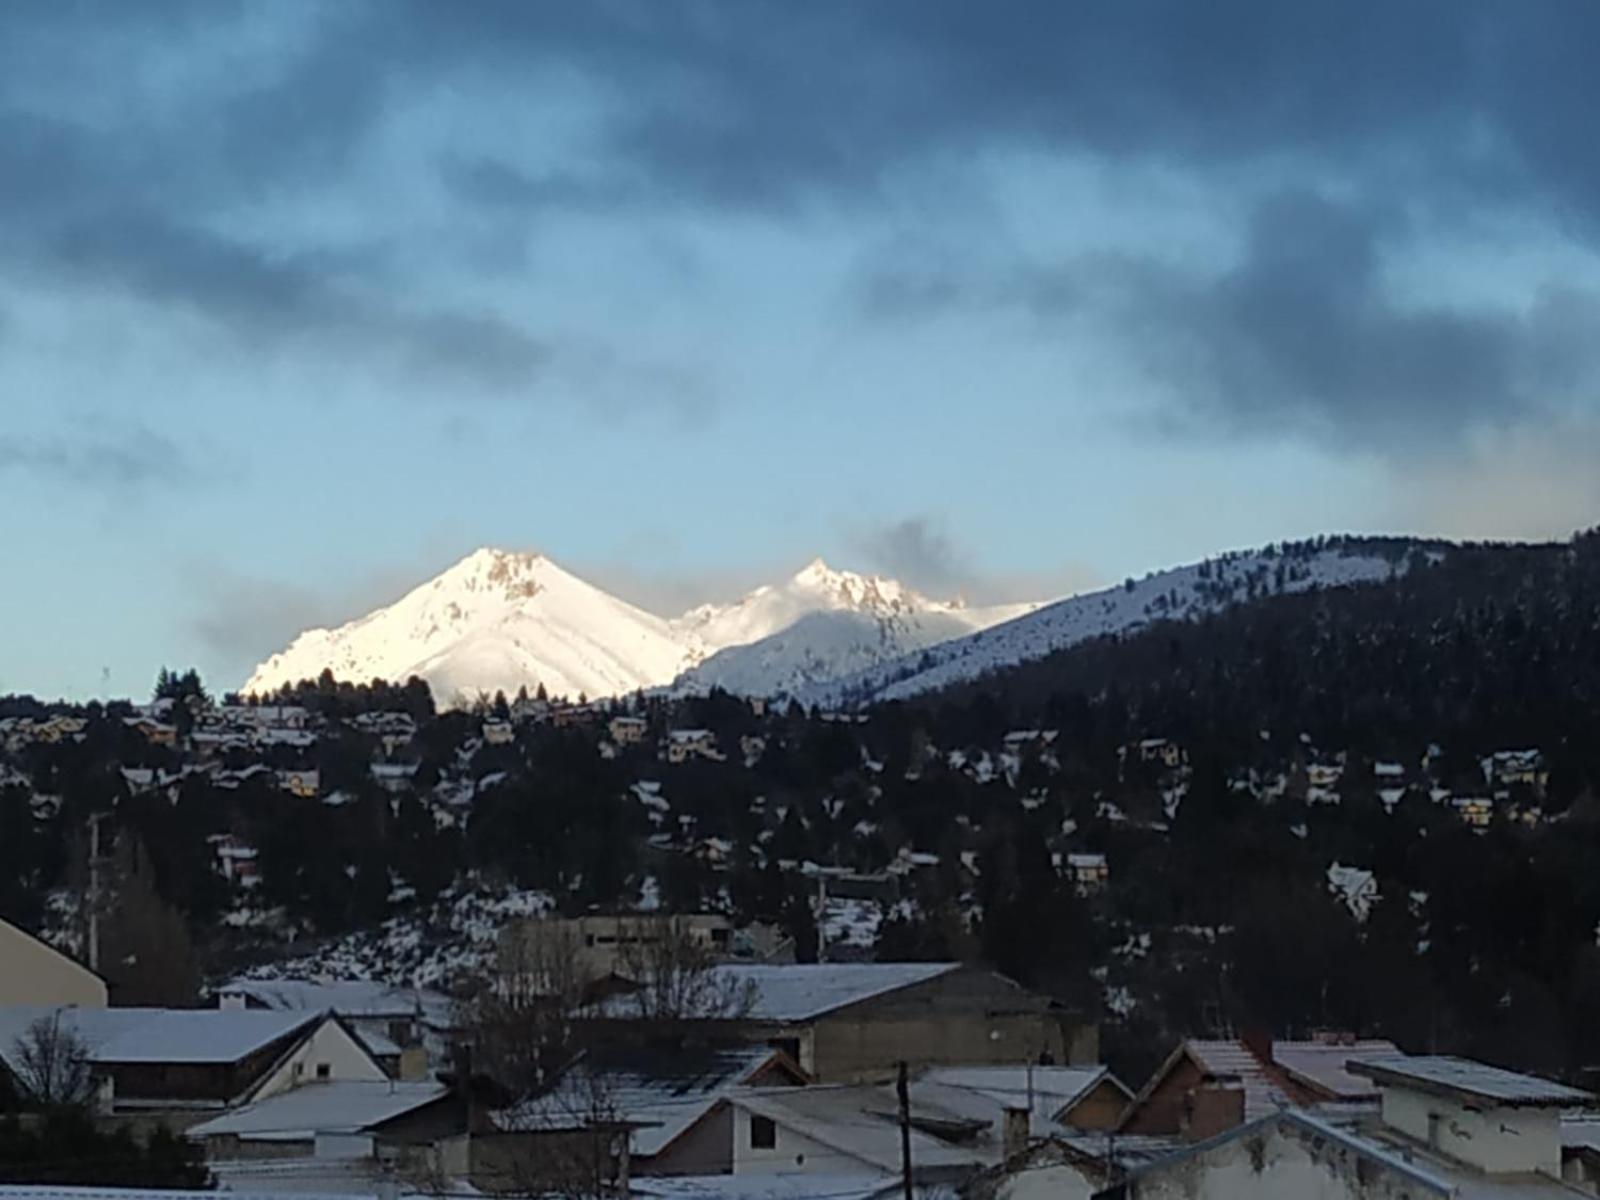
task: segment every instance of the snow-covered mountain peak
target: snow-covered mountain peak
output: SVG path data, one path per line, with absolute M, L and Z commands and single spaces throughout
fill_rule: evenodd
M 750 647 L 738 671 L 715 677 L 746 692 L 779 691 L 822 681 L 1032 610 L 1032 605 L 970 610 L 960 604 L 929 599 L 892 579 L 835 569 L 818 557 L 782 583 L 759 587 L 730 604 L 704 604 L 674 620 L 665 620 L 594 587 L 539 553 L 481 547 L 386 607 L 335 629 L 312 629 L 259 666 L 243 690 L 265 693 L 331 669 L 336 678 L 353 680 L 425 678 L 443 704 L 486 693 L 544 686 L 551 695 L 603 697 L 668 684 L 727 649 Z M 822 613 L 830 620 L 805 620 Z

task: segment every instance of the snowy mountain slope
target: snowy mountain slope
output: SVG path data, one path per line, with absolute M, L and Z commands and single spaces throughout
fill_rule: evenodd
M 903 698 L 972 679 L 1020 662 L 1036 659 L 1094 637 L 1131 631 L 1154 620 L 1199 617 L 1258 596 L 1383 580 L 1404 564 L 1374 551 L 1334 544 L 1320 549 L 1281 554 L 1272 549 L 1238 554 L 1156 573 L 1120 586 L 1064 599 L 1012 620 L 852 674 L 817 682 L 796 693 L 807 703 L 833 706 Z
M 738 694 L 787 694 L 898 659 L 915 651 L 1033 612 L 1037 605 L 1025 604 L 973 608 L 957 603 L 931 600 L 892 580 L 833 571 L 818 559 L 784 585 L 759 589 L 739 603 L 711 614 L 699 609 L 685 617 L 713 645 L 721 641 L 724 647 L 676 680 L 675 691 L 696 691 L 719 687 Z M 777 629 L 761 637 L 742 640 L 762 627 Z
M 312 629 L 258 667 L 242 690 L 263 692 L 331 670 L 336 678 L 354 681 L 426 679 L 440 704 L 543 685 L 550 695 L 602 697 L 666 685 L 693 667 L 706 672 L 689 687 L 717 684 L 759 695 L 833 678 L 1029 611 L 1031 604 L 979 609 L 924 597 L 895 581 L 834 570 L 817 560 L 785 582 L 762 587 L 727 605 L 704 605 L 671 622 L 635 607 L 573 576 L 543 556 L 481 549 L 387 607 L 336 629 Z
M 333 630 L 310 630 L 258 667 L 242 690 L 247 693 L 266 691 L 331 670 L 336 678 L 362 682 L 377 678 L 402 681 L 415 673 L 428 681 L 441 704 L 499 689 L 513 695 L 520 686 L 543 683 L 550 695 L 611 695 L 657 685 L 673 678 L 690 660 L 681 639 L 667 622 L 578 579 L 544 557 L 482 548 L 388 607 Z
M 746 646 L 786 629 L 808 614 L 828 612 L 859 613 L 886 625 L 931 616 L 942 617 L 941 628 L 953 631 L 945 636 L 973 631 L 1030 611 L 1038 605 L 1020 604 L 987 609 L 969 609 L 963 603 L 935 600 L 922 595 L 895 580 L 833 569 L 818 557 L 786 582 L 758 588 L 729 605 L 705 605 L 692 610 L 672 624 L 687 638 L 702 644 L 710 655 L 729 647 Z

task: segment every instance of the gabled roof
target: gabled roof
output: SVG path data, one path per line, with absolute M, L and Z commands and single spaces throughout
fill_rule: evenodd
M 1446 1056 L 1416 1056 L 1397 1055 L 1361 1062 L 1349 1062 L 1349 1071 L 1371 1079 L 1380 1086 L 1393 1086 L 1470 1100 L 1487 1101 L 1503 1106 L 1536 1107 L 1572 1107 L 1593 1101 L 1590 1093 L 1537 1077 L 1521 1074 L 1469 1060 Z
M 961 969 L 961 963 L 937 963 L 760 964 L 732 964 L 715 967 L 717 974 L 739 989 L 749 988 L 753 1003 L 745 1016 L 750 1020 L 784 1022 L 805 1021 L 884 994 L 920 984 Z
M 450 1090 L 441 1083 L 338 1081 L 307 1084 L 240 1108 L 188 1129 L 187 1136 L 196 1139 L 230 1134 L 253 1140 L 306 1140 L 320 1133 L 357 1133 L 448 1096 Z
M 1271 1061 L 1264 1061 L 1242 1041 L 1189 1039 L 1179 1045 L 1132 1100 L 1118 1125 L 1127 1126 L 1180 1062 L 1190 1061 L 1208 1081 L 1236 1081 L 1244 1094 L 1244 1118 L 1247 1122 L 1295 1105 L 1360 1101 L 1375 1098 L 1374 1087 L 1351 1075 L 1347 1064 L 1360 1059 L 1394 1056 L 1398 1051 L 1389 1041 L 1282 1041 L 1273 1043 Z

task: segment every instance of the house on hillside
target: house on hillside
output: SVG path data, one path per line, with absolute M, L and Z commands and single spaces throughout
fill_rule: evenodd
M 509 745 L 515 741 L 515 728 L 509 720 L 487 720 L 482 723 L 481 729 L 483 742 L 487 745 Z
M 619 746 L 629 746 L 638 745 L 643 742 L 648 731 L 648 720 L 639 717 L 619 715 L 611 718 L 607 728 L 612 742 Z
M 1268 1037 L 1253 1035 L 1239 1041 L 1187 1040 L 1180 1044 L 1133 1099 L 1117 1124 L 1117 1134 L 1175 1137 L 1197 1142 L 1284 1108 L 1374 1101 L 1378 1096 L 1375 1088 L 1346 1069 L 1350 1062 L 1394 1056 L 1398 1051 L 1392 1042 L 1331 1035 L 1310 1041 L 1275 1041 Z
M 1065 854 L 1064 871 L 1079 896 L 1084 896 L 1096 893 L 1104 889 L 1109 882 L 1110 872 L 1105 854 L 1080 852 Z
M 308 799 L 315 798 L 320 792 L 320 773 L 314 769 L 282 770 L 277 772 L 277 780 L 280 790 L 296 797 Z
M 828 964 L 725 964 L 714 968 L 718 987 L 741 1001 L 730 1011 L 710 1017 L 708 1034 L 781 1049 L 812 1077 L 830 1083 L 888 1078 L 902 1059 L 932 1067 L 1039 1063 L 1090 1064 L 1098 1059 L 1097 1028 L 1074 1021 L 1051 1001 L 990 970 L 958 963 L 832 963 Z M 615 1023 L 619 1036 L 625 1036 L 630 1011 L 626 994 L 612 1000 L 598 1019 Z
M 1244 1200 L 1310 1196 L 1325 1200 L 1365 1200 L 1372 1197 L 1450 1200 L 1496 1197 L 1535 1200 L 1593 1194 L 1585 1152 L 1565 1136 L 1562 1111 L 1590 1104 L 1590 1095 L 1562 1085 L 1461 1059 L 1394 1055 L 1349 1062 L 1348 1071 L 1365 1078 L 1377 1095 L 1377 1104 L 1337 1113 L 1293 1109 L 1269 1112 L 1180 1152 L 1134 1168 L 1120 1184 L 1097 1194 L 1110 1200 Z
M 0 918 L 0 1007 L 70 1005 L 85 1008 L 103 1008 L 108 1004 L 107 984 L 98 974 L 20 928 Z
M 663 745 L 662 756 L 669 763 L 680 764 L 696 758 L 712 761 L 723 761 L 724 756 L 718 748 L 715 735 L 710 729 L 675 729 L 669 731 Z

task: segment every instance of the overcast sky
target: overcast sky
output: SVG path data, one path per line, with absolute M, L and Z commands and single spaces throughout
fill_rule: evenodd
M 1349 0 L 775 3 L 278 0 L 13 0 L 0 15 L 0 692 L 144 694 L 159 664 L 194 665 L 225 688 L 306 625 L 348 620 L 484 543 L 536 550 L 663 612 L 795 569 L 812 556 L 980 599 L 1039 597 L 1242 546 L 1339 530 L 1557 537 L 1599 521 L 1600 137 L 1599 6 L 1584 0 Z

